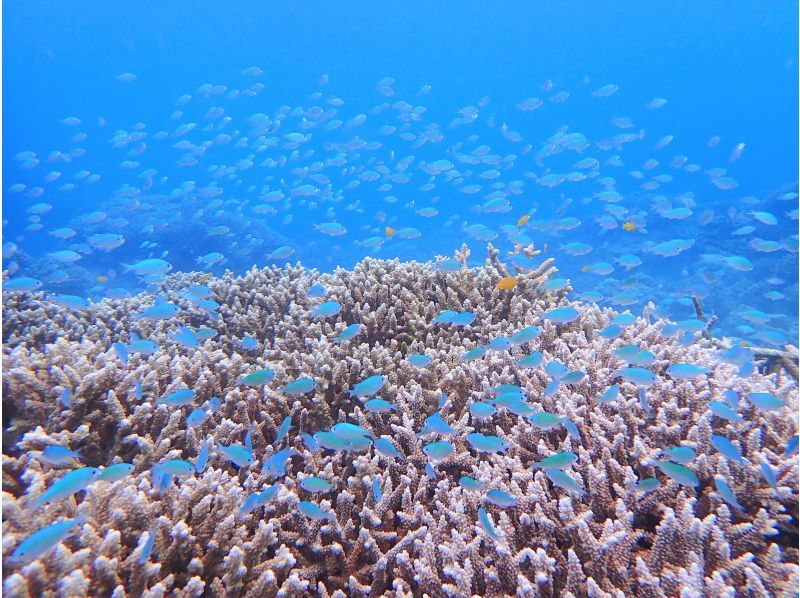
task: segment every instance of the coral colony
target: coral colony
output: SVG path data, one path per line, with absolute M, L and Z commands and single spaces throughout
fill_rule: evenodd
M 68 309 L 23 286 L 4 293 L 3 594 L 7 596 L 503 596 L 796 596 L 798 573 L 797 385 L 786 367 L 764 368 L 749 347 L 710 339 L 703 319 L 674 322 L 568 300 L 569 282 L 556 279 L 553 259 L 511 272 L 491 245 L 485 265 L 467 268 L 468 248 L 430 264 L 365 259 L 352 269 L 323 274 L 295 264 L 215 277 L 193 273 L 168 274 L 156 294 L 141 294 Z M 517 246 L 517 256 L 533 262 L 539 251 Z

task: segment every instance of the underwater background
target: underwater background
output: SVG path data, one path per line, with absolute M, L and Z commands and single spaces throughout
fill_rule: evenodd
M 768 329 L 779 343 L 797 338 L 797 214 L 796 210 L 797 124 L 796 6 L 791 3 L 672 3 L 647 7 L 637 3 L 506 3 L 494 7 L 468 2 L 442 6 L 357 3 L 280 6 L 240 2 L 223 10 L 213 3 L 134 4 L 118 10 L 92 1 L 67 8 L 34 2 L 9 6 L 4 23 L 8 51 L 4 61 L 4 212 L 5 266 L 42 278 L 47 290 L 97 298 L 138 287 L 121 264 L 165 253 L 176 270 L 192 270 L 201 256 L 222 253 L 221 262 L 201 264 L 216 272 L 286 262 L 268 257 L 280 245 L 295 249 L 289 259 L 319 268 L 350 267 L 365 255 L 428 261 L 472 238 L 464 225 L 485 224 L 501 248 L 510 247 L 514 236 L 504 229 L 529 213 L 531 222 L 515 231 L 559 257 L 559 268 L 579 292 L 599 291 L 603 303 L 639 309 L 651 299 L 665 315 L 679 319 L 693 313 L 688 296 L 695 292 L 720 319 L 719 332 L 752 340 Z M 587 148 L 548 150 L 547 141 L 560 132 L 584 134 Z M 122 234 L 125 243 L 111 252 L 85 246 L 87 236 L 100 233 Z M 81 260 L 54 264 L 47 254 L 76 246 Z M 660 253 L 653 246 L 678 239 L 694 242 L 688 249 Z M 328 237 L 313 224 L 341 222 L 348 234 Z M 458 159 L 486 145 L 490 160 Z M 612 96 L 596 97 L 592 93 L 608 84 L 619 86 Z M 752 212 L 773 213 L 777 222 L 763 225 Z M 562 230 L 558 219 L 578 217 L 578 227 Z M 67 226 L 77 236 L 59 239 L 52 231 Z M 616 262 L 625 254 L 636 255 L 635 268 Z M 727 264 L 723 257 L 744 256 L 751 264 Z M 384 227 L 415 230 L 387 238 Z M 448 159 L 452 171 L 424 167 Z M 655 97 L 668 100 L 661 108 L 646 108 Z M 621 194 L 610 201 L 599 194 L 609 188 Z M 637 219 L 639 230 L 625 231 L 624 222 Z M 92 223 L 92 212 L 106 213 L 107 219 Z M 738 144 L 744 144 L 739 159 L 730 160 Z M 348 125 L 358 115 L 368 116 L 362 124 Z M 752 308 L 769 316 L 745 317 Z M 563 178 L 542 181 L 548 172 Z M 500 197 L 498 206 L 479 207 Z
M 59 595 L 436 595 L 791 595 L 797 585 L 798 103 L 798 7 L 796 3 L 712 2 L 264 2 L 32 2 L 3 3 L 3 591 L 10 596 Z

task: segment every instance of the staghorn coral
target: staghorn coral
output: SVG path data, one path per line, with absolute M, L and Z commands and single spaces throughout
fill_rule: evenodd
M 547 293 L 540 288 L 556 270 L 549 259 L 534 271 L 517 272 L 520 283 L 512 293 L 497 291 L 496 283 L 505 273 L 496 250 L 490 247 L 486 266 L 447 273 L 425 264 L 367 259 L 352 269 L 323 274 L 296 266 L 258 270 L 210 281 L 221 319 L 215 322 L 176 293 L 198 280 L 192 273 L 169 276 L 161 291 L 184 309 L 174 321 L 147 323 L 133 317 L 152 302 L 150 295 L 102 302 L 83 312 L 66 312 L 35 294 L 5 295 L 3 394 L 4 419 L 3 506 L 4 593 L 11 596 L 66 595 L 222 596 L 519 595 L 565 596 L 788 595 L 797 587 L 798 463 L 783 456 L 787 439 L 796 432 L 797 387 L 775 374 L 736 378 L 736 368 L 719 362 L 716 349 L 704 338 L 689 347 L 659 336 L 660 324 L 641 317 L 613 342 L 591 335 L 616 315 L 611 310 L 573 302 L 580 320 L 567 325 L 542 324 L 541 314 L 567 301 L 565 292 Z M 57 442 L 80 450 L 85 464 L 103 467 L 120 460 L 135 464 L 134 474 L 115 483 L 94 482 L 76 504 L 64 500 L 29 514 L 25 505 L 61 473 L 34 460 L 29 452 Z M 502 408 L 489 422 L 471 422 L 468 408 L 502 382 L 522 385 L 538 408 L 570 419 L 579 428 L 580 442 L 561 428 L 544 432 Z M 250 426 L 257 464 L 245 471 L 214 455 L 203 473 L 185 478 L 160 493 L 151 486 L 150 465 L 171 458 L 194 460 L 203 442 L 240 443 Z M 356 454 L 309 450 L 299 438 L 347 419 L 393 441 L 407 457 L 401 463 L 370 450 Z M 658 382 L 646 392 L 652 414 L 642 411 L 635 386 L 625 383 L 618 402 L 600 405 L 596 399 L 612 382 L 621 363 L 610 351 L 631 342 L 653 351 Z M 276 498 L 243 518 L 238 511 L 245 497 L 271 483 L 259 466 L 278 449 L 272 446 L 281 421 L 290 414 L 295 426 L 287 442 L 299 453 L 290 459 Z M 22 537 L 76 511 L 87 517 L 78 532 L 37 561 L 20 566 L 7 559 Z M 426 475 L 425 439 L 416 435 L 444 392 L 449 398 L 441 414 L 455 430 L 455 454 L 436 466 L 437 480 Z M 782 411 L 762 412 L 744 400 L 740 412 L 746 423 L 736 425 L 712 416 L 705 404 L 726 390 L 767 390 L 787 402 Z M 701 481 L 696 489 L 679 486 L 653 468 L 660 449 L 677 443 L 693 447 L 698 455 L 692 466 Z M 542 369 L 523 369 L 515 365 L 527 346 L 588 375 L 547 398 L 541 394 L 549 380 Z M 570 471 L 588 493 L 580 499 L 556 487 L 532 463 L 560 451 L 574 451 L 580 458 Z M 196 406 L 215 396 L 225 397 L 221 408 L 197 428 L 186 429 L 187 408 L 169 408 L 155 400 L 183 386 L 197 390 Z M 545 330 L 533 343 L 462 364 L 462 352 L 535 323 Z M 377 372 L 390 378 L 381 395 L 398 408 L 389 414 L 369 413 L 347 392 L 355 383 Z M 158 341 L 161 348 L 150 357 L 132 353 L 126 367 L 110 347 L 133 331 Z M 462 474 L 517 497 L 517 507 L 500 509 L 458 485 Z M 179 345 L 166 334 L 177 324 L 214 326 L 220 334 L 193 350 Z M 306 298 L 305 290 L 317 281 L 344 307 L 336 319 L 311 320 L 308 313 L 320 301 Z M 464 439 L 473 430 L 502 437 L 512 448 L 505 454 L 476 453 Z M 723 434 L 739 445 L 750 465 L 731 464 L 710 445 L 711 434 Z M 466 329 L 429 324 L 443 309 L 475 311 L 478 319 Z M 672 380 L 663 373 L 671 362 L 688 362 L 711 368 L 700 380 Z M 316 393 L 287 398 L 276 390 L 302 374 L 318 380 Z M 262 366 L 276 370 L 276 380 L 264 387 L 235 386 L 238 377 Z M 714 475 L 725 475 L 746 511 L 738 514 L 720 499 L 714 487 Z M 298 483 L 311 474 L 335 483 L 335 491 L 310 498 Z M 332 515 L 329 521 L 309 521 L 297 508 L 300 500 L 313 500 Z M 480 528 L 475 512 L 483 504 L 503 539 L 495 541 Z M 778 472 L 779 496 L 762 480 L 756 465 L 766 459 Z M 361 335 L 343 345 L 331 342 L 344 324 L 362 323 Z M 661 488 L 642 497 L 632 490 L 637 478 L 660 477 Z M 409 365 L 406 354 L 424 351 L 434 362 L 422 371 Z M 233 343 L 247 334 L 259 339 L 260 350 L 245 352 Z M 56 399 L 61 388 L 73 389 L 73 406 L 65 410 Z M 152 557 L 140 559 L 150 533 L 156 533 Z M 374 476 L 383 495 L 377 502 L 370 487 Z M 465 264 L 470 251 L 464 246 L 455 258 Z M 137 380 L 144 391 L 141 401 L 134 398 Z

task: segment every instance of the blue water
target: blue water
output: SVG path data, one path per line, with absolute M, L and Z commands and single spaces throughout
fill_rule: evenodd
M 204 268 L 216 274 L 287 261 L 266 259 L 270 252 L 283 244 L 295 250 L 289 259 L 323 269 L 352 265 L 366 256 L 427 261 L 469 243 L 474 266 L 483 262 L 485 242 L 464 231 L 464 223 L 485 225 L 498 234 L 493 244 L 512 249 L 505 227 L 536 208 L 529 223 L 517 229 L 551 257 L 578 294 L 638 313 L 651 299 L 666 318 L 692 316 L 690 294 L 701 297 L 707 312 L 719 315 L 718 333 L 759 342 L 797 341 L 797 130 L 797 6 L 791 3 L 713 2 L 513 3 L 383 3 L 361 2 L 298 4 L 169 2 L 55 4 L 35 1 L 5 5 L 3 80 L 3 268 L 11 275 L 41 278 L 44 291 L 97 298 L 147 289 L 146 283 L 123 271 L 123 264 L 162 255 L 177 270 L 203 269 L 195 260 L 211 252 L 222 253 L 224 261 Z M 534 160 L 535 153 L 558 129 L 585 134 L 589 147 Z M 442 139 L 419 146 L 400 138 L 399 100 L 425 109 L 407 128 L 417 138 L 436 123 Z M 597 221 L 610 205 L 597 198 L 603 177 L 613 177 L 627 214 L 613 216 L 617 228 L 605 231 Z M 123 234 L 126 243 L 108 252 L 86 247 L 86 237 L 98 233 Z M 509 199 L 510 212 L 488 213 L 472 209 L 497 189 Z M 274 214 L 252 212 L 265 185 L 294 199 L 270 203 Z M 689 249 L 670 258 L 651 252 L 654 245 L 675 239 L 695 240 Z M 259 112 L 269 116 L 269 148 L 261 148 L 248 119 Z M 500 164 L 466 164 L 457 157 L 485 144 Z M 537 183 L 538 177 L 581 171 L 592 177 L 551 187 Z M 379 191 L 399 161 L 410 155 L 409 180 Z M 172 148 L 179 141 L 208 147 L 192 166 L 177 166 L 187 150 Z M 353 150 L 334 162 L 336 147 L 357 137 L 380 148 Z M 706 172 L 723 167 L 738 186 L 719 190 Z M 620 148 L 604 150 L 597 145 L 619 133 L 641 136 Z M 54 264 L 49 253 L 72 248 L 83 256 L 73 264 Z M 475 122 L 449 127 L 460 108 L 479 107 Z M 340 222 L 348 233 L 331 237 L 314 230 L 314 223 Z M 691 207 L 688 218 L 675 220 L 661 216 L 663 205 Z M 114 149 L 109 142 L 118 130 L 128 137 L 141 122 L 140 138 Z M 452 160 L 453 168 L 432 178 L 421 164 Z M 422 235 L 409 240 L 386 234 L 386 228 L 416 227 Z M 614 261 L 626 252 L 640 256 L 643 264 L 628 271 Z M 573 257 L 562 248 L 571 241 L 591 244 L 591 253 Z M 755 238 L 779 242 L 780 248 L 766 254 L 749 245 Z M 669 166 L 677 155 L 700 167 L 697 173 Z M 583 271 L 597 262 L 611 262 L 615 269 L 606 275 Z M 723 259 L 746 256 L 753 269 L 735 270 Z M 755 323 L 740 315 L 755 308 L 768 314 L 767 322 Z M 337 110 L 325 123 L 314 122 L 309 109 Z M 285 146 L 289 132 L 311 136 L 296 149 Z M 640 187 L 658 174 L 674 177 L 654 190 Z M 48 233 L 60 227 L 72 227 L 77 235 L 64 241 Z M 607 83 L 619 86 L 615 94 L 597 98 L 591 93 Z M 296 196 L 297 186 L 311 182 L 318 190 L 313 197 Z M 773 213 L 777 224 L 766 225 L 752 216 L 753 211 Z M 560 231 L 555 221 L 579 217 L 579 227 Z M 531 112 L 516 105 L 534 96 L 544 104 Z M 599 169 L 575 169 L 583 158 L 598 158 Z M 260 82 L 264 89 L 258 95 L 230 97 Z M 35 151 L 37 163 L 28 169 L 18 155 Z M 316 161 L 327 184 L 308 180 Z M 101 210 L 106 220 L 90 225 L 84 215 Z M 204 83 L 226 88 L 219 94 L 198 92 Z M 661 109 L 644 108 L 657 96 L 669 100 Z M 31 216 L 29 208 L 44 202 L 53 208 Z M 190 122 L 197 127 L 179 138 L 175 129 Z M 365 123 L 348 128 L 347 120 L 366 113 Z M 613 125 L 614 117 L 629 117 L 631 128 Z M 675 139 L 662 149 L 652 147 L 667 134 Z M 393 77 L 390 97 L 377 83 Z M 461 188 L 480 183 L 481 192 L 466 195 Z M 746 144 L 739 159 L 729 160 L 738 143 Z M 253 65 L 264 72 L 255 78 L 242 72 Z M 439 212 L 428 219 L 417 212 L 427 206 Z M 326 131 L 325 124 L 338 118 L 346 125 Z M 218 179 L 210 168 L 235 167 Z M 219 133 L 233 136 L 227 146 L 215 142 Z M 562 104 L 549 100 L 558 92 L 570 93 Z M 731 233 L 750 224 L 755 231 L 738 236 Z M 480 173 L 497 168 L 497 178 L 483 179 Z M 67 116 L 81 119 L 78 126 L 61 124 Z M 193 96 L 185 106 L 175 106 L 182 94 Z M 62 173 L 55 182 L 44 181 L 52 170 Z M 282 106 L 288 107 L 278 129 L 274 128 Z M 136 75 L 129 83 L 117 79 L 123 72 Z M 634 216 L 637 231 L 621 228 Z M 331 95 L 343 99 L 343 106 L 330 106 Z M 651 171 L 642 167 L 648 159 L 659 160 Z M 366 171 L 378 172 L 377 180 L 363 180 Z M 224 235 L 209 234 L 218 226 L 229 227 Z M 378 249 L 360 245 L 375 236 Z M 508 139 L 503 123 L 522 140 Z M 371 111 L 385 102 L 391 106 L 376 115 Z M 77 147 L 86 154 L 64 160 Z M 399 127 L 392 134 L 380 133 L 386 125 Z M 624 166 L 606 164 L 616 154 Z M 520 180 L 521 194 L 507 191 Z M 206 117 L 217 106 L 224 116 Z M 236 162 L 253 156 L 250 168 Z

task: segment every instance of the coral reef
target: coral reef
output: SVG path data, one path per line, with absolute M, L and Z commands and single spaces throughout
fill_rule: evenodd
M 497 596 L 510 594 L 552 596 L 778 596 L 794 594 L 797 586 L 798 464 L 783 453 L 789 438 L 797 433 L 798 389 L 789 377 L 761 371 L 740 379 L 737 367 L 720 361 L 716 347 L 704 337 L 689 345 L 660 335 L 662 324 L 640 316 L 614 341 L 596 335 L 616 314 L 610 309 L 568 301 L 566 291 L 546 292 L 541 287 L 556 270 L 549 260 L 533 271 L 517 271 L 518 286 L 511 291 L 497 290 L 497 281 L 509 273 L 492 247 L 484 266 L 466 269 L 467 248 L 455 257 L 465 268 L 449 273 L 428 264 L 366 259 L 353 269 L 323 274 L 295 265 L 209 280 L 220 319 L 216 321 L 178 292 L 197 282 L 199 274 L 174 274 L 163 285 L 162 294 L 183 309 L 174 319 L 152 322 L 134 317 L 153 302 L 152 294 L 101 302 L 82 312 L 68 312 L 38 294 L 4 294 L 3 419 L 3 527 L 4 595 L 215 596 Z M 96 481 L 74 500 L 56 502 L 30 513 L 26 505 L 63 473 L 31 456 L 54 442 L 79 450 L 83 464 L 98 467 L 126 461 L 135 465 L 132 475 L 111 483 Z M 160 491 L 152 486 L 151 465 L 170 459 L 195 460 L 204 443 L 240 443 L 250 428 L 257 464 L 240 469 L 213 452 L 207 468 Z M 469 404 L 489 398 L 496 384 L 522 385 L 535 409 L 570 418 L 581 439 L 561 427 L 545 431 L 503 408 L 486 422 L 470 419 Z M 406 458 L 400 461 L 369 450 L 348 453 L 309 449 L 300 438 L 346 420 L 392 440 Z M 638 389 L 626 381 L 616 402 L 598 402 L 624 364 L 611 351 L 635 343 L 655 354 L 656 382 L 646 390 L 650 414 L 641 409 Z M 295 449 L 276 495 L 267 505 L 243 516 L 239 510 L 246 497 L 277 481 L 260 471 L 286 415 L 293 418 L 287 444 Z M 77 514 L 86 518 L 73 535 L 29 565 L 11 562 L 10 555 L 23 538 L 48 524 Z M 425 418 L 436 411 L 443 392 L 442 416 L 454 430 L 455 453 L 435 465 L 436 480 L 424 468 L 430 462 L 421 448 L 437 436 L 419 437 Z M 691 467 L 701 482 L 696 488 L 678 485 L 653 466 L 663 448 L 683 444 L 698 453 Z M 521 368 L 515 362 L 534 349 L 587 376 L 550 394 L 544 368 Z M 579 497 L 556 487 L 534 463 L 563 450 L 579 455 L 570 472 L 587 493 Z M 462 353 L 535 323 L 545 329 L 535 341 L 464 362 Z M 382 394 L 397 410 L 371 414 L 348 390 L 374 373 L 389 377 Z M 462 474 L 513 495 L 518 505 L 502 509 L 459 485 Z M 111 347 L 133 332 L 160 343 L 154 355 L 131 354 L 126 366 Z M 739 424 L 712 415 L 706 404 L 731 388 L 742 395 Z M 214 327 L 219 335 L 187 349 L 168 335 L 176 325 Z M 337 317 L 312 319 L 309 312 L 323 300 L 305 296 L 315 282 L 343 306 Z M 511 447 L 504 453 L 477 452 L 464 438 L 474 430 L 503 438 Z M 476 321 L 466 328 L 430 324 L 441 310 L 474 311 Z M 693 380 L 674 380 L 664 372 L 676 361 L 708 367 L 708 374 Z M 711 434 L 725 435 L 738 446 L 748 463 L 732 463 L 712 446 Z M 217 396 L 222 406 L 197 427 L 187 427 L 186 413 Z M 761 411 L 745 398 L 752 391 L 766 391 L 786 402 L 781 410 Z M 196 390 L 194 405 L 173 408 L 156 400 L 184 386 Z M 565 325 L 541 319 L 544 312 L 563 304 L 579 309 L 580 318 Z M 286 397 L 278 389 L 302 375 L 316 379 L 316 392 Z M 277 373 L 263 388 L 237 385 L 239 377 L 266 366 Z M 744 509 L 740 513 L 721 499 L 713 483 L 716 475 L 726 477 Z M 299 483 L 312 474 L 334 483 L 333 491 L 312 496 Z M 330 519 L 310 520 L 297 507 L 304 500 L 317 502 Z M 361 323 L 361 334 L 344 344 L 332 341 L 346 324 Z M 484 506 L 500 537 L 494 540 L 477 521 L 477 507 Z M 766 460 L 777 472 L 778 494 L 762 478 L 758 465 Z M 658 476 L 661 487 L 644 495 L 633 488 L 636 480 Z M 425 369 L 413 367 L 405 357 L 423 352 L 433 360 Z M 244 351 L 235 341 L 249 335 L 260 341 L 258 350 Z M 72 405 L 66 409 L 57 398 L 65 387 L 72 390 Z M 376 501 L 373 478 L 383 491 Z

